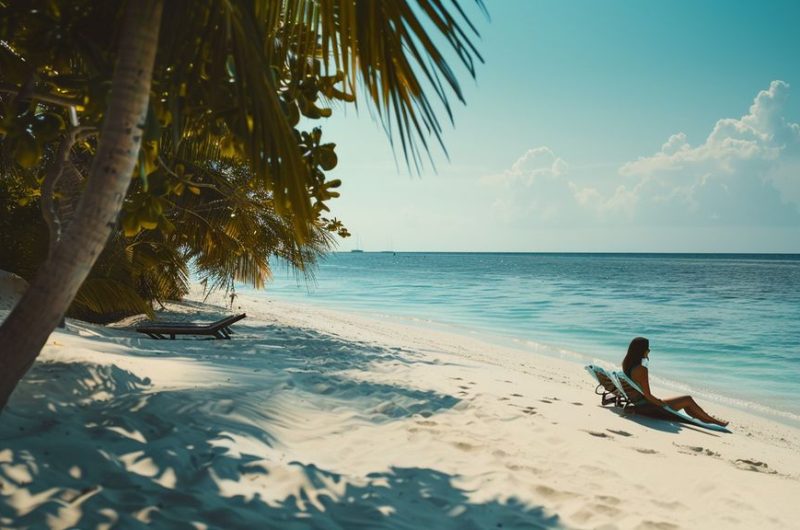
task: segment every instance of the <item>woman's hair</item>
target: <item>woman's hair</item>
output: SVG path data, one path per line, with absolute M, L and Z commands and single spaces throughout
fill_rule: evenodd
M 628 373 L 633 368 L 641 364 L 642 359 L 647 351 L 649 350 L 649 340 L 643 337 L 636 337 L 631 342 L 628 348 L 628 350 L 622 364 L 623 372 Z

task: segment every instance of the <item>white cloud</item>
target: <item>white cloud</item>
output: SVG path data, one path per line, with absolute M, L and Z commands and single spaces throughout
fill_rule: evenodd
M 597 173 L 598 166 L 570 166 L 549 147 L 542 146 L 530 149 L 502 173 L 482 178 L 482 193 L 489 196 L 496 218 L 509 223 L 534 226 L 590 227 L 603 224 L 616 225 L 633 223 L 650 226 L 765 226 L 769 225 L 800 226 L 800 125 L 788 121 L 784 115 L 790 85 L 782 81 L 773 81 L 767 90 L 760 91 L 745 115 L 738 119 L 728 118 L 718 120 L 702 143 L 692 146 L 684 132 L 670 135 L 657 153 L 622 164 L 615 173 Z
M 545 146 L 530 149 L 512 164 L 511 168 L 498 175 L 491 175 L 482 179 L 483 183 L 519 187 L 530 187 L 539 180 L 556 178 L 564 174 L 567 170 L 567 165 L 564 160 L 556 156 L 550 148 Z
M 607 197 L 594 187 L 588 186 L 582 187 L 570 180 L 568 186 L 577 204 L 596 215 L 599 219 L 610 219 L 631 220 L 634 216 L 639 199 L 638 194 L 638 186 L 631 189 L 624 185 L 619 185 Z
M 719 120 L 715 125 L 704 143 L 696 147 L 690 146 L 684 133 L 680 132 L 671 136 L 658 153 L 624 164 L 620 169 L 621 175 L 650 175 L 665 171 L 715 168 L 725 171 L 734 171 L 736 160 L 776 160 L 785 146 L 784 141 L 798 142 L 798 124 L 787 124 L 780 114 L 788 94 L 789 85 L 782 81 L 773 81 L 768 90 L 762 90 L 756 97 L 748 114 L 739 119 L 728 118 Z
M 590 187 L 585 187 L 581 188 L 571 181 L 569 185 L 578 203 L 582 206 L 591 206 L 601 202 L 603 199 L 602 195 L 596 188 Z
M 669 137 L 657 153 L 623 164 L 619 170 L 620 176 L 637 179 L 637 183 L 631 188 L 620 186 L 607 198 L 592 188 L 575 188 L 574 193 L 579 203 L 594 207 L 599 211 L 608 211 L 611 205 L 636 205 L 663 221 L 686 221 L 688 216 L 695 221 L 707 220 L 732 224 L 751 223 L 797 222 L 800 211 L 800 125 L 788 122 L 783 115 L 789 91 L 788 83 L 777 80 L 756 96 L 747 114 L 738 119 L 728 118 L 718 120 L 703 144 L 691 147 L 685 134 L 680 132 Z
M 559 213 L 559 196 L 564 194 L 564 184 L 560 179 L 569 170 L 566 162 L 557 156 L 549 147 L 541 146 L 528 150 L 512 164 L 511 168 L 502 173 L 481 178 L 485 193 L 493 194 L 492 210 L 497 217 L 506 222 L 517 222 L 522 219 L 535 219 L 541 221 L 553 220 Z
M 661 152 L 670 155 L 675 154 L 680 151 L 687 150 L 690 148 L 685 133 L 681 132 L 671 136 L 666 143 L 662 145 Z

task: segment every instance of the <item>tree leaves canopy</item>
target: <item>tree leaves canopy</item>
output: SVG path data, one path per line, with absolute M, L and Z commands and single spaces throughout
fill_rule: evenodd
M 330 117 L 333 102 L 352 103 L 365 99 L 376 111 L 388 133 L 398 135 L 407 164 L 418 168 L 431 136 L 442 145 L 435 100 L 451 119 L 450 95 L 464 101 L 459 83 L 446 57 L 451 55 L 473 75 L 480 57 L 473 43 L 478 33 L 457 0 L 172 0 L 165 2 L 148 113 L 135 180 L 120 218 L 121 233 L 113 237 L 91 277 L 79 294 L 73 309 L 82 312 L 110 311 L 116 288 L 118 305 L 131 310 L 145 308 L 144 299 L 159 300 L 186 293 L 188 259 L 216 286 L 226 286 L 239 279 L 260 287 L 269 275 L 268 255 L 279 255 L 302 271 L 332 245 L 331 230 L 347 235 L 340 222 L 322 217 L 328 210 L 325 201 L 337 197 L 338 180 L 326 180 L 325 172 L 337 166 L 335 144 L 321 141 L 321 130 L 300 131 L 302 121 Z M 55 163 L 57 144 L 68 127 L 99 128 L 104 116 L 125 2 L 33 0 L 0 0 L 0 170 L 17 202 L 38 201 L 46 169 Z M 97 141 L 89 133 L 71 148 L 70 156 L 78 170 L 88 168 Z M 73 179 L 72 187 L 59 192 L 61 207 L 80 193 L 80 180 Z M 157 256 L 165 264 L 159 277 L 150 259 Z
M 175 143 L 190 136 L 207 136 L 249 163 L 261 185 L 273 193 L 278 213 L 291 212 L 297 235 L 303 238 L 314 215 L 308 189 L 315 184 L 292 131 L 300 113 L 312 118 L 328 115 L 330 110 L 317 108 L 315 91 L 326 100 L 354 101 L 360 95 L 376 108 L 388 132 L 397 131 L 406 161 L 418 167 L 421 150 L 427 152 L 431 135 L 441 144 L 441 124 L 428 94 L 433 93 L 450 116 L 449 93 L 464 99 L 458 82 L 439 40 L 473 76 L 480 57 L 473 43 L 478 34 L 457 0 L 172 0 L 165 2 L 158 55 L 153 77 L 152 115 L 163 126 L 170 126 Z M 4 37 L 0 49 L 1 89 L 18 92 L 27 85 L 42 98 L 76 104 L 81 123 L 97 126 L 102 119 L 124 2 L 32 0 L 3 0 L 0 4 L 0 32 Z M 20 135 L 15 148 L 24 162 L 34 162 L 40 155 L 27 135 Z M 157 150 L 158 136 L 155 126 L 148 139 Z M 309 90 L 309 78 L 317 81 Z M 57 115 L 67 120 L 66 111 Z

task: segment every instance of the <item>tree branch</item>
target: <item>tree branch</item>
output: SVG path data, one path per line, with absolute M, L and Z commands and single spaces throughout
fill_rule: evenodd
M 196 182 L 184 177 L 182 177 L 170 169 L 166 163 L 160 155 L 158 155 L 157 160 L 158 162 L 164 170 L 166 172 L 170 175 L 180 180 L 183 184 L 201 188 L 206 188 L 214 190 L 219 191 L 218 187 L 216 185 Z
M 81 101 L 77 99 L 73 99 L 48 93 L 31 90 L 26 91 L 25 87 L 21 88 L 11 84 L 4 83 L 0 83 L 0 92 L 13 95 L 14 97 L 20 96 L 20 100 L 28 99 L 63 107 L 72 107 L 80 105 Z
M 71 163 L 70 158 L 71 149 L 78 139 L 97 132 L 95 127 L 69 127 L 66 135 L 62 139 L 52 166 L 48 171 L 42 186 L 41 201 L 41 212 L 48 229 L 49 234 L 48 257 L 52 255 L 54 249 L 61 239 L 61 222 L 55 208 L 54 199 L 55 190 L 66 165 Z

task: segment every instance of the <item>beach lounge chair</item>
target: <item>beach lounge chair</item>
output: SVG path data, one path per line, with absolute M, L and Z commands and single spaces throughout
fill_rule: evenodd
M 175 339 L 175 335 L 203 335 L 212 336 L 217 339 L 230 339 L 230 336 L 233 332 L 230 327 L 233 324 L 246 317 L 246 314 L 240 314 L 231 316 L 209 324 L 182 323 L 174 322 L 156 322 L 140 326 L 136 328 L 137 332 L 143 333 L 155 339 L 166 339 L 168 335 L 170 339 Z
M 667 420 L 691 424 L 715 431 L 726 432 L 730 432 L 727 428 L 714 424 L 710 424 L 699 420 L 690 416 L 684 412 L 675 410 L 668 406 L 661 407 L 647 401 L 640 387 L 623 372 L 614 372 L 610 374 L 618 389 L 623 395 L 626 402 L 622 409 L 627 412 L 632 412 Z
M 606 370 L 599 366 L 591 364 L 584 367 L 598 384 L 595 390 L 596 394 L 601 395 L 601 404 L 604 406 L 612 403 L 616 406 L 623 407 L 628 403 L 623 392 L 617 386 L 617 384 Z

